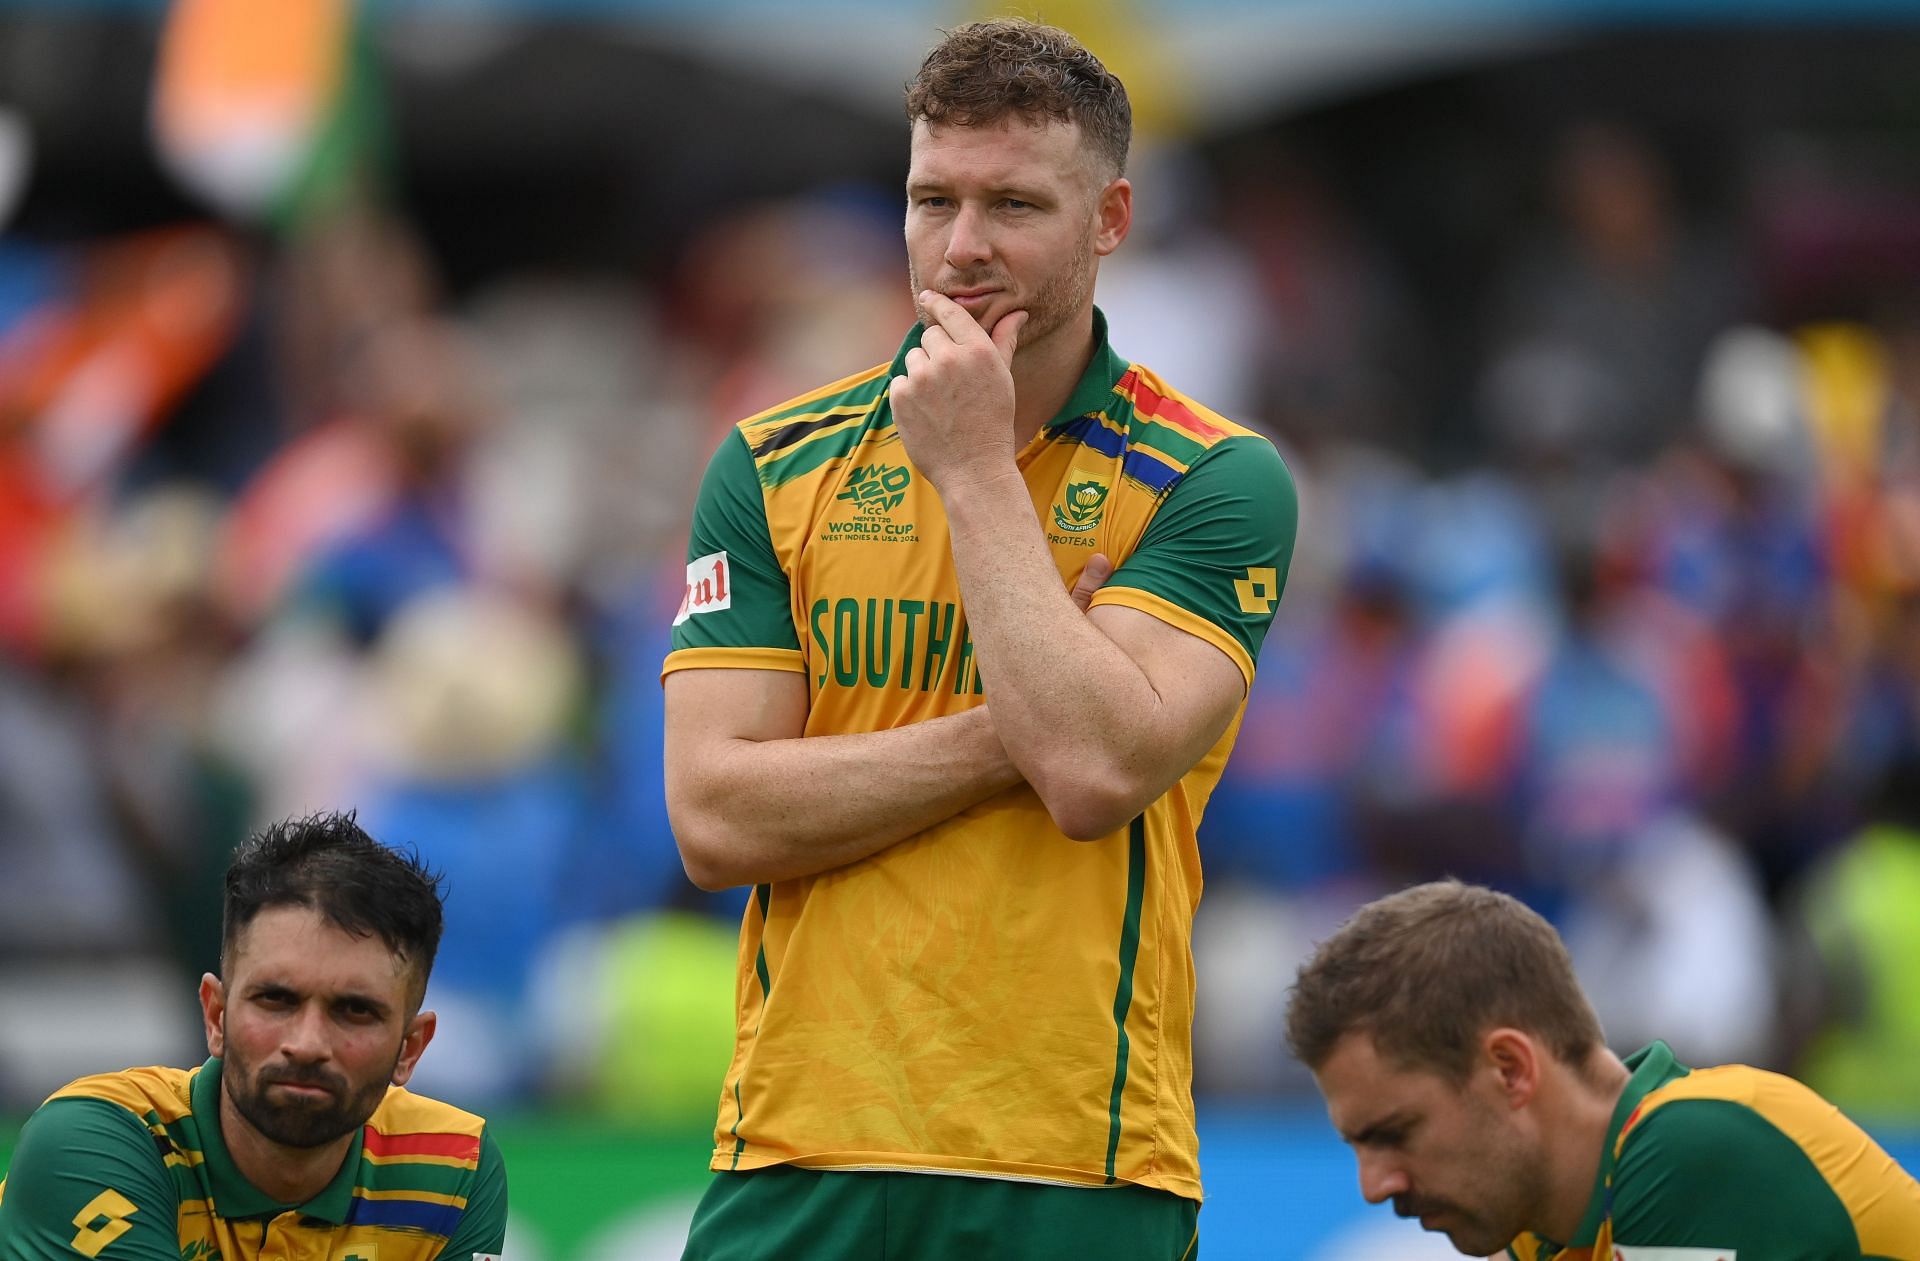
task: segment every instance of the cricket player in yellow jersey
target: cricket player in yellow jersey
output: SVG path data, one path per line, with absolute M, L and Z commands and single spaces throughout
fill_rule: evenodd
M 502 1159 L 483 1118 L 403 1089 L 435 1029 L 434 1013 L 419 1010 L 443 925 L 437 881 L 416 862 L 373 841 L 346 815 L 322 815 L 269 827 L 238 849 L 226 877 L 221 975 L 203 977 L 200 993 L 211 1059 L 195 1069 L 148 1067 L 81 1078 L 56 1093 L 26 1122 L 0 1190 L 0 1261 L 499 1261 L 506 1227 L 507 1191 Z
M 1201 1190 L 1190 1078 L 1194 978 L 1188 938 L 1202 883 L 1195 831 L 1226 759 L 1291 557 L 1297 512 L 1293 483 L 1271 442 L 1196 403 L 1112 347 L 1093 299 L 1097 264 L 1128 236 L 1133 192 L 1123 173 L 1132 124 L 1124 86 L 1067 33 L 1021 20 L 960 26 L 930 54 L 908 90 L 907 254 L 920 319 L 893 361 L 740 423 L 707 469 L 693 523 L 686 595 L 666 665 L 666 792 L 686 870 L 702 887 L 752 886 L 741 934 L 736 1051 L 722 1086 L 711 1186 L 692 1227 L 687 1257 L 1194 1257 Z
M 1363 1196 L 1448 1237 L 1458 1251 L 1477 1258 L 1504 1251 L 1516 1261 L 1920 1261 L 1920 1184 L 1847 1117 L 1795 1079 L 1741 1065 L 1688 1069 L 1659 1041 L 1621 1059 L 1608 1049 L 1563 945 L 1547 921 L 1507 895 L 1450 881 L 1414 887 L 1364 906 L 1300 968 L 1289 1013 L 1288 1042 L 1316 1076 L 1335 1126 L 1356 1151 Z

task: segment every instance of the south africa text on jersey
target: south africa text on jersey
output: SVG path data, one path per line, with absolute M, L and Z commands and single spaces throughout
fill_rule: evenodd
M 815 652 L 816 685 L 823 688 L 831 681 L 842 687 L 888 688 L 926 692 L 944 689 L 954 694 L 985 694 L 963 612 L 952 602 L 900 599 L 821 599 L 811 602 L 809 621 Z

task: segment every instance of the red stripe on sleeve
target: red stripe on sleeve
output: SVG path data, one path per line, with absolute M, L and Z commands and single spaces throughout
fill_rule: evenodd
M 1168 423 L 1204 438 L 1215 439 L 1226 437 L 1226 431 L 1202 419 L 1182 403 L 1158 394 L 1137 377 L 1134 372 L 1130 371 L 1119 384 L 1123 390 L 1131 385 L 1131 394 L 1137 410 L 1143 415 Z
M 448 1133 L 411 1133 L 387 1135 L 367 1126 L 364 1136 L 365 1152 L 376 1157 L 413 1156 L 431 1156 L 477 1161 L 481 1143 L 480 1136 Z

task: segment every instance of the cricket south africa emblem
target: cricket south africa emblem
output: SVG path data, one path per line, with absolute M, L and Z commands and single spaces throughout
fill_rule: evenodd
M 1070 475 L 1059 502 L 1053 506 L 1053 519 L 1056 528 L 1067 533 L 1084 533 L 1097 527 L 1101 521 L 1110 486 L 1102 476 L 1075 468 Z

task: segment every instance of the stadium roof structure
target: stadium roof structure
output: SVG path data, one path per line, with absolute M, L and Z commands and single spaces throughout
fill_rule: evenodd
M 1164 91 L 1175 94 L 1181 117 L 1214 127 L 1439 70 L 1466 67 L 1608 27 L 1803 24 L 1920 24 L 1920 0 L 1110 0 L 1063 0 L 1045 10 L 1051 19 L 1070 25 L 1106 57 L 1103 38 L 1149 49 Z M 914 65 L 939 28 L 1016 5 L 948 0 L 708 0 L 362 0 L 361 8 L 386 28 L 432 32 L 410 43 L 423 59 L 449 63 L 479 52 L 527 24 L 591 22 L 644 41 L 873 106 L 895 107 L 903 67 Z M 0 14 L 162 14 L 169 0 L 0 0 Z

